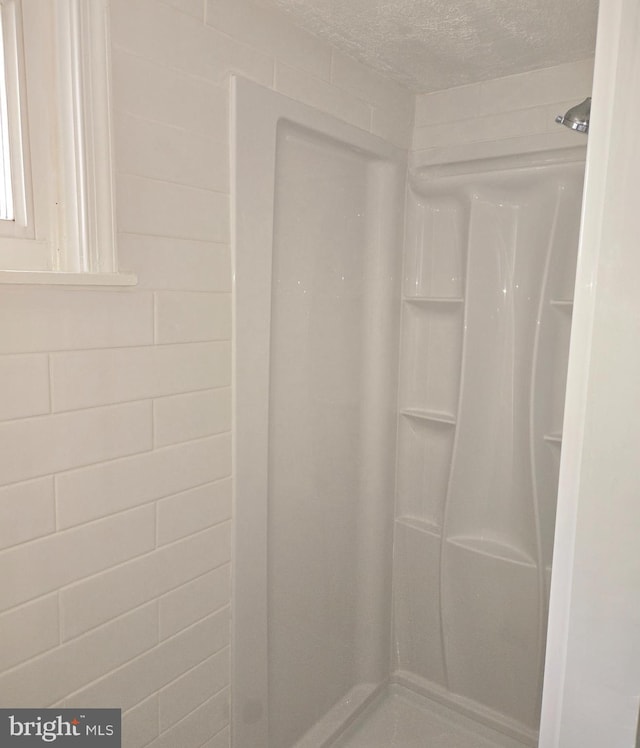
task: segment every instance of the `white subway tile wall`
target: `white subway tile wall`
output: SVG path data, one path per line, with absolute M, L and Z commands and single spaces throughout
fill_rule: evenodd
M 122 730 L 127 748 L 143 748 L 155 739 L 159 733 L 159 709 L 158 696 L 156 692 L 150 697 L 140 702 L 134 707 L 122 714 Z
M 49 476 L 44 478 L 20 483 L 0 488 L 0 550 L 45 535 L 55 532 L 56 528 L 55 512 L 54 483 L 53 477 Z
M 211 690 L 215 692 L 221 691 L 229 684 L 228 659 L 228 653 L 226 648 L 202 662 L 161 690 L 159 694 L 160 712 L 160 730 L 164 731 L 186 716 L 198 706 L 206 701 Z
M 231 497 L 231 305 L 229 76 L 236 73 L 300 99 L 407 149 L 412 132 L 414 99 L 409 93 L 293 25 L 285 16 L 240 0 L 111 0 L 114 138 L 116 170 L 118 247 L 121 268 L 138 273 L 138 287 L 123 290 L 4 286 L 0 294 L 0 539 L 0 707 L 106 706 L 123 708 L 124 748 L 228 748 Z
M 225 564 L 181 586 L 161 597 L 159 601 L 160 609 L 160 639 L 164 640 L 217 610 L 229 602 L 231 585 L 231 573 L 230 564 Z
M 593 72 L 593 58 L 543 69 L 417 96 L 411 162 L 414 167 L 575 146 L 587 142 L 578 138 L 576 134 L 555 124 L 555 116 L 590 95 Z
M 201 620 L 163 641 L 157 646 L 148 648 L 144 653 L 131 657 L 120 667 L 113 668 L 104 677 L 96 679 L 90 684 L 71 694 L 65 701 L 70 705 L 78 704 L 97 708 L 106 703 L 118 704 L 126 711 L 152 693 L 158 691 L 207 658 L 229 646 L 229 608 L 225 608 Z

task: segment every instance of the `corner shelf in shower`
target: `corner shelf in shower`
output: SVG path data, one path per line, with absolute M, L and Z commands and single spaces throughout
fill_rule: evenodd
M 396 518 L 397 523 L 410 528 L 429 535 L 434 536 L 439 538 L 441 534 L 441 528 L 434 522 L 424 519 L 408 515 L 401 515 Z
M 538 568 L 535 559 L 524 550 L 512 544 L 498 540 L 480 536 L 464 535 L 455 535 L 446 538 L 447 543 L 469 552 L 533 568 Z
M 453 422 L 457 411 L 460 362 L 462 354 L 463 302 L 462 297 L 410 296 L 403 299 L 401 350 L 400 402 L 402 411 L 435 422 Z
M 543 438 L 546 443 L 561 445 L 562 441 L 562 433 L 552 433 L 550 434 L 545 434 Z
M 424 306 L 456 305 L 460 305 L 464 303 L 464 299 L 461 297 L 446 297 L 424 296 L 405 296 L 403 300 L 407 303 Z
M 573 308 L 573 300 L 567 299 L 550 299 L 550 305 L 555 308 L 562 311 L 566 311 L 570 313 Z
M 444 412 L 432 410 L 412 409 L 402 409 L 400 412 L 402 416 L 413 419 L 452 426 L 456 424 L 456 418 L 451 414 Z

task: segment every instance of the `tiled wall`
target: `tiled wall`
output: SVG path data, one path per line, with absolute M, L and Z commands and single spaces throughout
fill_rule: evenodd
M 124 709 L 125 748 L 220 748 L 228 745 L 228 651 L 231 472 L 231 296 L 229 233 L 229 72 L 237 72 L 407 147 L 413 123 L 413 99 L 407 93 L 266 10 L 251 7 L 243 0 L 111 0 L 115 145 L 120 265 L 140 276 L 135 290 L 0 287 L 0 535 L 0 706 L 115 706 Z
M 446 90 L 417 96 L 411 161 L 414 166 L 446 163 L 575 146 L 587 142 L 583 135 L 571 132 L 555 123 L 555 116 L 591 95 L 594 59 L 590 59 Z

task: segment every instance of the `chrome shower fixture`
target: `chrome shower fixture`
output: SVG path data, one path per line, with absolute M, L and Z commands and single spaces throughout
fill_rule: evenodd
M 583 102 L 572 107 L 564 115 L 557 115 L 555 122 L 562 124 L 571 129 L 583 133 L 588 133 L 589 129 L 591 101 L 591 97 L 587 97 Z

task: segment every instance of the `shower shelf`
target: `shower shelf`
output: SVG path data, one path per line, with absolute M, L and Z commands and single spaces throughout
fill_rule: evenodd
M 522 565 L 535 568 L 537 565 L 535 559 L 520 548 L 504 542 L 479 536 L 451 536 L 446 538 L 447 542 L 453 545 L 471 552 Z
M 553 433 L 551 434 L 547 434 L 543 437 L 546 442 L 553 444 L 561 444 L 562 440 L 562 434 L 558 433 Z
M 435 522 L 407 515 L 402 515 L 396 518 L 396 522 L 405 526 L 433 536 L 440 537 L 441 533 L 441 529 Z
M 567 299 L 551 299 L 550 302 L 551 306 L 557 308 L 561 310 L 571 311 L 573 307 L 573 300 Z
M 455 416 L 445 412 L 432 410 L 410 409 L 403 409 L 399 412 L 405 417 L 423 421 L 435 422 L 436 423 L 455 426 L 456 420 Z
M 461 297 L 446 297 L 424 296 L 414 296 L 416 297 L 407 296 L 403 298 L 405 302 L 418 305 L 447 305 L 451 304 L 455 305 L 462 304 L 465 300 Z

